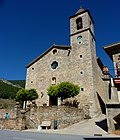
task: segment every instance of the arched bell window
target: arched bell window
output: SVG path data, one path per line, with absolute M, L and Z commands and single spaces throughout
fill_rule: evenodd
M 82 19 L 81 17 L 80 17 L 76 19 L 77 30 L 78 30 L 83 28 Z

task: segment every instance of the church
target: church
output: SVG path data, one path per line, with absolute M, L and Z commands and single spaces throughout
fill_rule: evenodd
M 35 59 L 30 63 L 27 65 L 26 84 L 26 89 L 35 88 L 39 94 L 39 98 L 37 100 L 37 104 L 38 106 L 42 106 L 46 104 L 47 106 L 54 105 L 58 105 L 60 101 L 59 100 L 61 99 L 53 99 L 47 95 L 47 90 L 50 85 L 54 85 L 59 84 L 59 83 L 68 81 L 80 86 L 80 93 L 78 94 L 83 94 L 88 95 L 89 99 L 91 103 L 90 110 L 90 116 L 93 117 L 101 112 L 105 114 L 106 110 L 105 106 L 107 102 L 111 101 L 119 103 L 117 93 L 113 100 L 111 100 L 112 96 L 111 96 L 109 92 L 111 81 L 111 80 L 108 73 L 107 76 L 109 77 L 104 77 L 103 68 L 104 66 L 100 59 L 96 56 L 96 41 L 94 33 L 94 22 L 89 10 L 86 10 L 81 7 L 74 15 L 70 16 L 69 21 L 70 19 L 70 44 L 69 46 L 63 45 L 64 46 L 58 45 L 54 45 L 52 46 L 42 54 Z M 118 45 L 114 44 L 112 46 L 107 46 L 104 48 L 107 53 L 111 58 L 114 53 L 112 52 L 116 47 L 117 45 L 118 51 L 116 52 L 117 56 L 116 57 L 120 56 L 120 43 L 116 44 Z M 119 86 L 115 88 L 115 92 L 119 92 L 117 91 L 120 90 L 120 83 Z M 119 83 L 120 81 L 119 77 L 120 73 L 119 72 L 118 79 Z M 116 64 L 118 64 L 119 59 L 118 58 Z M 108 95 L 110 95 L 110 96 L 108 99 Z M 119 70 L 120 72 L 120 67 Z

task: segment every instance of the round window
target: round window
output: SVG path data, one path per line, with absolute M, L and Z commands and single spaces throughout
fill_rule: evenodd
M 53 69 L 56 69 L 58 66 L 58 62 L 54 61 L 51 65 L 52 70 Z

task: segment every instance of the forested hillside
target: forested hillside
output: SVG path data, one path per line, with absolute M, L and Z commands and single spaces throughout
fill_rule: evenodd
M 0 79 L 0 98 L 7 99 L 15 99 L 16 94 L 17 92 L 17 91 L 21 88 L 14 85 L 6 80 Z
M 25 88 L 25 80 L 9 80 L 9 82 L 13 83 L 15 85 L 22 86 L 20 87 Z

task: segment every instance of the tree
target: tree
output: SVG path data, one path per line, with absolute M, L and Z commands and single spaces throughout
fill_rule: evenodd
M 34 89 L 31 89 L 29 90 L 28 91 L 27 97 L 28 96 L 27 98 L 29 102 L 30 101 L 37 99 L 38 97 L 37 91 Z
M 51 96 L 57 97 L 58 96 L 57 92 L 58 94 L 58 86 L 56 85 L 50 85 L 50 87 L 48 89 L 48 95 Z
M 79 95 L 80 87 L 79 86 L 69 82 L 63 82 L 57 85 L 51 85 L 48 89 L 48 95 L 51 96 L 57 97 L 61 97 L 61 100 L 71 97 L 73 97 L 77 95 L 78 93 Z
M 25 90 L 27 89 L 21 89 L 17 92 L 16 97 L 16 101 L 19 101 L 21 106 L 21 107 L 25 107 L 26 109 L 26 105 L 27 101 L 31 101 L 37 99 L 38 97 L 38 95 L 35 89 Z
M 21 106 L 22 108 L 25 101 L 25 104 L 27 102 L 27 98 L 28 90 L 22 89 L 21 89 L 17 92 L 16 97 L 16 101 L 19 101 Z

